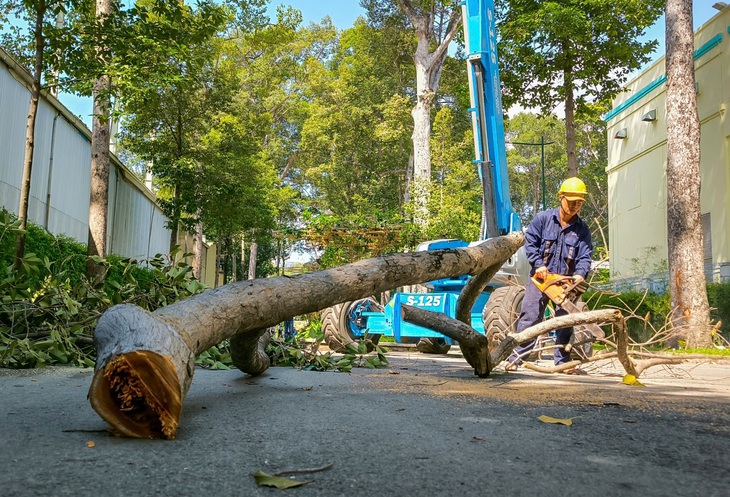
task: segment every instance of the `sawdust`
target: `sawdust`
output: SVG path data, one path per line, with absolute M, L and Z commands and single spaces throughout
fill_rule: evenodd
M 120 357 L 110 362 L 105 369 L 105 377 L 109 383 L 110 389 L 118 405 L 119 410 L 125 413 L 136 424 L 149 426 L 153 431 L 161 434 L 163 438 L 174 439 L 177 426 L 177 420 L 169 414 L 166 408 L 158 403 L 155 397 L 150 393 L 133 368 L 124 358 Z

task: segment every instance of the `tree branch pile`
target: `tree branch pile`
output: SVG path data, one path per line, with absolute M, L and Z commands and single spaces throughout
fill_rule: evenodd
M 553 367 L 540 367 L 526 363 L 525 367 L 539 372 L 552 373 L 564 371 L 589 362 L 617 357 L 627 373 L 638 378 L 643 371 L 652 366 L 663 364 L 676 364 L 683 362 L 681 358 L 655 354 L 647 359 L 635 359 L 630 345 L 626 321 L 621 311 L 617 309 L 606 309 L 569 314 L 544 321 L 519 333 L 510 335 L 491 351 L 486 337 L 461 320 L 413 306 L 403 305 L 402 316 L 405 321 L 437 331 L 458 342 L 465 359 L 479 377 L 486 377 L 498 365 L 509 357 L 515 347 L 558 329 L 589 324 L 613 325 L 616 344 L 605 338 L 597 340 L 591 339 L 586 342 L 600 341 L 616 350 L 591 357 L 586 357 Z M 478 285 L 472 288 L 468 286 L 462 291 L 481 291 Z M 461 314 L 457 311 L 457 316 L 467 316 L 471 313 L 465 309 Z M 462 296 L 460 299 L 473 304 L 473 300 Z M 571 344 L 574 347 L 585 342 Z

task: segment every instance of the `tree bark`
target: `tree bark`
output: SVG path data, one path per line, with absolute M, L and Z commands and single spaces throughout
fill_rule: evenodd
M 668 235 L 669 288 L 671 297 L 673 340 L 685 337 L 689 348 L 711 346 L 709 307 L 704 270 L 703 243 L 700 198 L 700 126 L 697 108 L 694 67 L 694 38 L 691 0 L 668 0 L 666 4 L 666 76 L 667 136 L 667 213 Z
M 246 256 L 245 235 L 243 234 L 242 233 L 241 238 L 240 254 L 241 260 L 241 271 L 242 275 L 241 280 L 246 279 L 246 271 L 245 264 Z
M 193 275 L 198 281 L 202 281 L 203 253 L 203 227 L 202 222 L 199 217 L 195 227 L 195 230 L 193 246 Z
M 221 286 L 221 276 L 222 270 L 221 265 L 223 253 L 222 235 L 219 234 L 217 243 L 216 244 L 216 258 L 214 288 L 217 288 Z
M 108 252 L 106 247 L 110 158 L 110 114 L 111 80 L 107 74 L 103 74 L 93 82 L 93 110 L 91 156 L 91 177 L 90 192 L 88 254 L 86 269 L 87 277 L 93 280 L 102 280 L 104 273 L 104 267 L 90 259 L 94 256 L 105 258 Z M 97 23 L 103 24 L 112 12 L 112 4 L 110 0 L 96 0 L 96 11 L 95 18 Z M 107 50 L 106 41 L 103 37 L 96 48 L 97 57 L 102 65 L 105 63 Z
M 496 264 L 488 268 L 483 272 L 471 278 L 462 290 L 458 300 L 455 314 L 455 318 L 465 324 L 471 325 L 471 311 L 476 301 L 487 285 L 501 268 L 501 264 Z
M 248 269 L 248 279 L 251 280 L 256 279 L 257 252 L 258 245 L 254 238 L 250 244 L 249 268 Z
M 242 281 L 211 290 L 150 313 L 134 305 L 121 305 L 110 308 L 100 319 L 95 332 L 95 341 L 98 357 L 89 396 L 92 406 L 98 414 L 123 435 L 135 437 L 174 438 L 184 398 L 192 380 L 195 356 L 226 339 L 236 335 L 236 351 L 243 351 L 237 365 L 248 374 L 260 374 L 269 364 L 262 354 L 259 341 L 267 336 L 262 331 L 291 317 L 316 311 L 342 302 L 355 300 L 400 286 L 467 274 L 474 275 L 505 261 L 525 242 L 523 232 L 516 232 L 505 236 L 488 240 L 476 246 L 459 249 L 392 254 L 318 272 L 294 276 Z
M 170 252 L 178 245 L 180 218 L 181 215 L 179 206 L 180 198 L 180 186 L 177 182 L 174 187 L 172 212 L 170 224 Z

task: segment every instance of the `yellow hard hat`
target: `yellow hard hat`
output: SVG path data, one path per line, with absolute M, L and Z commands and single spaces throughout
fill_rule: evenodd
M 584 200 L 587 193 L 586 187 L 583 181 L 576 177 L 572 177 L 567 179 L 562 183 L 558 192 L 559 196 L 564 196 L 568 200 Z

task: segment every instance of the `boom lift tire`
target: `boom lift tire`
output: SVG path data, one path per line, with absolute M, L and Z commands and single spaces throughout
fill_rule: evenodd
M 489 352 L 493 352 L 510 333 L 516 333 L 516 326 L 520 313 L 525 291 L 523 286 L 513 285 L 507 285 L 495 289 L 491 294 L 487 303 L 484 308 L 482 313 L 485 335 L 488 341 Z
M 445 339 L 441 338 L 421 338 L 418 342 L 416 346 L 417 350 L 422 353 L 431 354 L 446 354 L 450 350 L 451 346 Z
M 373 310 L 383 310 L 374 298 L 369 298 L 343 303 L 324 309 L 321 314 L 322 328 L 325 341 L 331 350 L 338 353 L 343 353 L 347 351 L 347 345 L 352 345 L 357 347 L 358 343 L 361 338 L 356 336 L 353 331 L 352 326 L 359 326 L 353 320 L 352 313 L 356 312 L 359 305 L 364 305 L 369 303 Z M 380 335 L 368 335 L 366 343 L 368 352 L 373 350 L 380 338 Z

